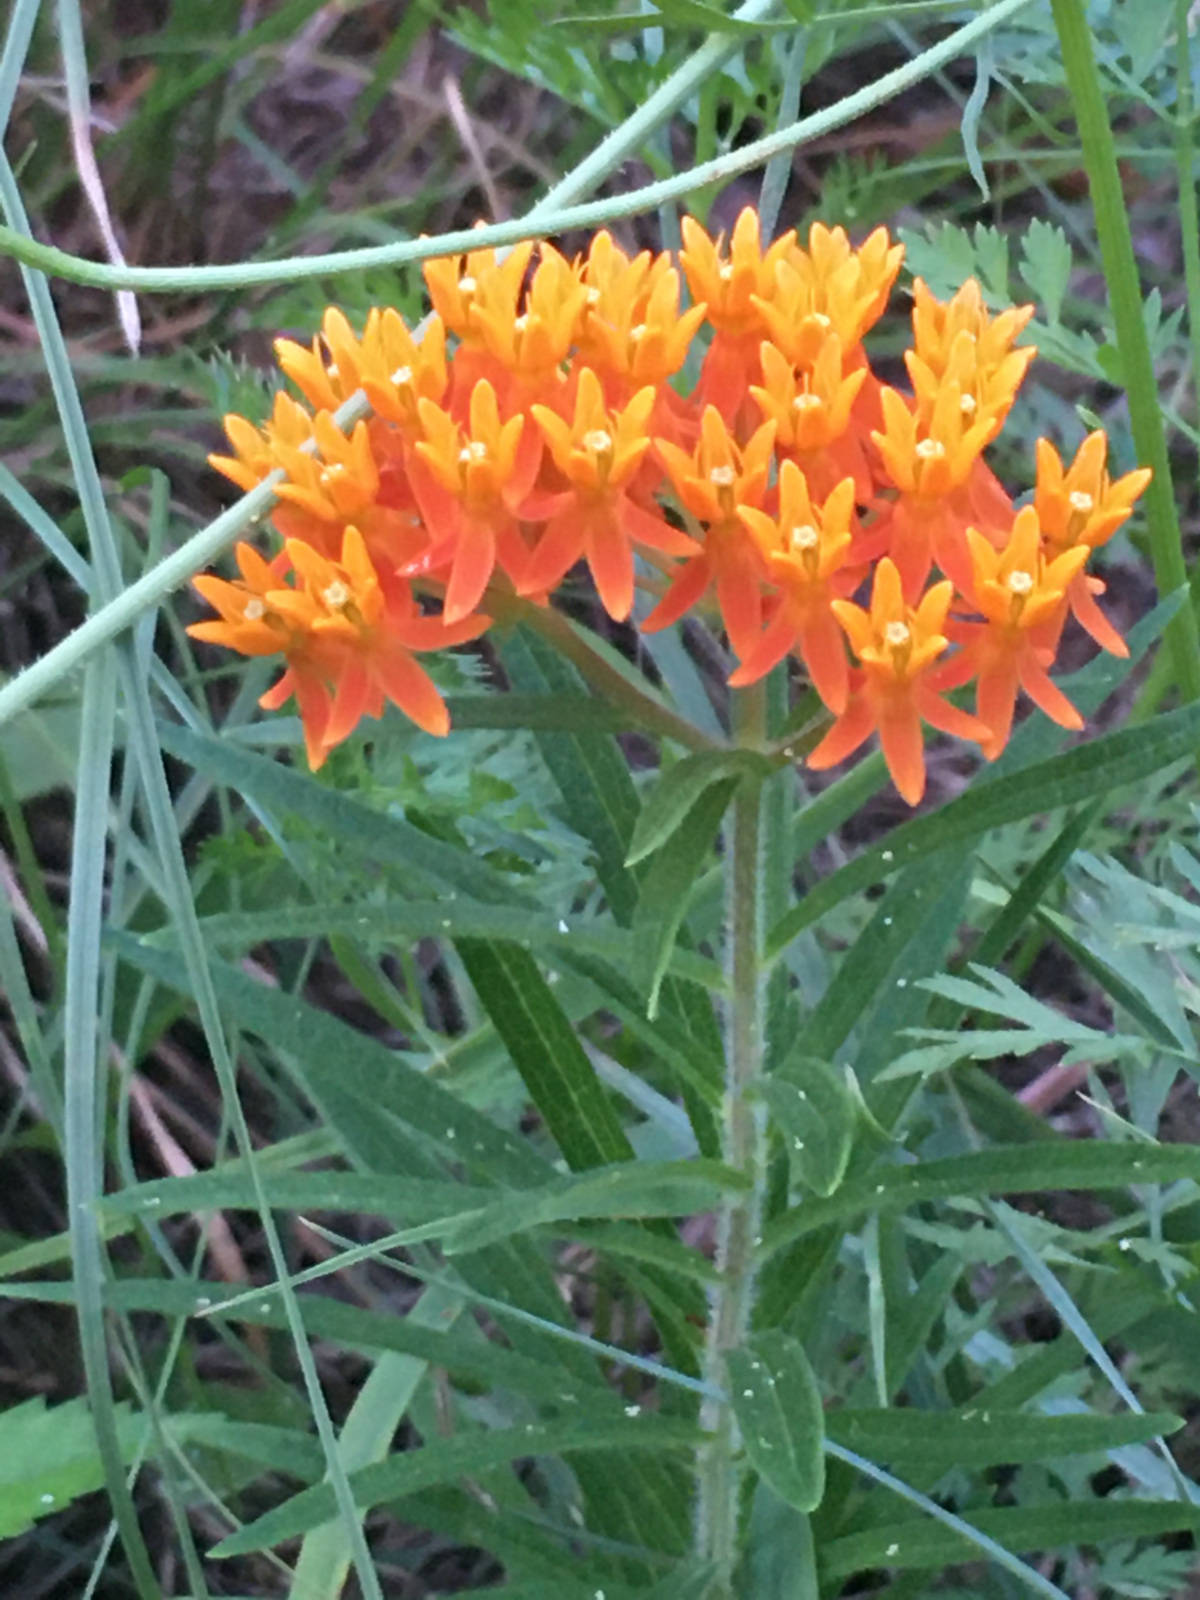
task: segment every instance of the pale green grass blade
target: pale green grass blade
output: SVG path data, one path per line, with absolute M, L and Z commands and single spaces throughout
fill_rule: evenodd
M 143 1541 L 132 1497 L 126 1484 L 111 1385 L 103 1306 L 104 1256 L 96 1209 L 103 1187 L 101 1092 L 107 1058 L 107 1044 L 101 1045 L 97 1027 L 100 978 L 100 934 L 103 916 L 109 785 L 116 704 L 115 663 L 103 657 L 88 669 L 84 689 L 68 927 L 65 1033 L 65 1150 L 68 1210 L 76 1300 L 85 1375 L 107 1490 L 136 1587 L 143 1600 L 158 1600 L 161 1593 Z
M 428 1368 L 426 1361 L 388 1351 L 381 1356 L 364 1383 L 344 1423 L 338 1442 L 339 1455 L 347 1474 L 385 1458 L 395 1432 Z M 335 1600 L 341 1593 L 352 1564 L 352 1551 L 342 1523 L 331 1521 L 305 1535 L 296 1565 L 290 1600 Z M 430 1287 L 404 1319 L 421 1327 L 444 1329 L 450 1326 L 463 1308 L 463 1297 L 443 1289 Z
M 1070 1596 L 983 1532 L 911 1486 L 857 1454 L 826 1439 L 825 1450 L 832 1457 L 852 1467 L 923 1511 L 929 1516 L 969 1541 L 976 1549 L 1014 1576 L 1032 1592 L 1056 1600 L 1071 1600 Z
M 117 654 L 131 737 L 164 881 L 163 898 L 179 931 L 186 966 L 225 1103 L 239 1146 L 255 1179 L 258 1210 L 276 1275 L 286 1278 L 287 1258 L 267 1203 L 250 1133 L 237 1093 L 235 1065 L 229 1053 L 197 923 L 191 889 L 159 747 L 148 687 L 125 646 Z M 22 269 L 63 426 L 88 530 L 97 595 L 109 603 L 121 592 L 122 580 L 116 544 L 67 352 L 44 277 Z M 383 1599 L 346 1477 L 337 1458 L 336 1440 L 314 1360 L 289 1286 L 284 1285 L 284 1298 L 297 1357 L 326 1459 L 330 1482 L 354 1550 L 356 1571 L 367 1600 Z M 124 1524 L 121 1497 L 133 1508 L 123 1481 L 107 1483 L 129 1557 L 147 1600 L 158 1592 L 144 1549 L 130 1548 L 131 1538 L 141 1544 L 135 1516 L 128 1530 Z M 27 232 L 28 226 L 10 165 L 0 151 L 0 200 L 11 223 Z M 97 806 L 85 838 L 107 813 L 106 801 Z M 100 1250 L 94 1241 L 91 1271 L 101 1272 Z M 97 948 L 101 923 L 85 924 Z M 103 1324 L 98 1321 L 99 1343 L 103 1348 Z M 83 804 L 83 771 L 78 794 Z M 150 1587 L 143 1588 L 142 1565 Z M 87 1308 L 81 1300 L 81 1325 Z

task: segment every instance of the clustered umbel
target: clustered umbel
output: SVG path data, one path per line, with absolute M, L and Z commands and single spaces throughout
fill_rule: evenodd
M 912 348 L 904 353 L 912 394 L 879 383 L 861 341 L 883 313 L 904 253 L 880 228 L 855 249 L 842 228 L 814 224 L 804 248 L 792 231 L 762 249 L 757 212 L 744 209 L 726 244 L 686 217 L 680 253 L 626 255 L 605 231 L 573 262 L 548 245 L 428 261 L 424 273 L 433 309 L 419 343 L 394 308 L 372 309 L 360 338 L 334 307 L 310 348 L 279 339 L 278 362 L 305 402 L 280 391 L 262 429 L 233 414 L 224 421 L 234 453 L 211 461 L 244 490 L 282 468 L 273 520 L 283 546 L 271 560 L 242 542 L 236 582 L 203 575 L 195 583 L 220 616 L 189 631 L 249 655 L 282 655 L 286 670 L 261 703 L 271 709 L 296 696 L 311 766 L 390 700 L 429 733 L 449 730 L 445 705 L 416 655 L 480 637 L 504 595 L 543 604 L 582 560 L 609 615 L 628 619 L 639 584 L 657 600 L 639 625 L 648 633 L 714 607 L 737 661 L 729 682 L 747 686 L 792 653 L 834 719 L 807 762 L 827 769 L 877 733 L 897 789 L 914 805 L 925 786 L 922 723 L 978 743 L 989 760 L 1006 745 L 1020 689 L 1061 726 L 1079 728 L 1079 714 L 1047 675 L 1069 612 L 1106 651 L 1128 653 L 1096 602 L 1105 585 L 1083 568 L 1128 515 L 1151 475 L 1142 468 L 1110 483 L 1104 433 L 1089 435 L 1068 468 L 1047 440 L 1038 440 L 1034 499 L 1019 511 L 985 461 L 1035 352 L 1015 345 L 1033 307 L 989 313 L 974 279 L 944 304 L 915 280 Z M 332 414 L 361 390 L 372 414 L 344 433 Z M 695 340 L 705 345 L 699 378 L 687 393 L 679 379 Z M 974 715 L 944 696 L 974 681 Z

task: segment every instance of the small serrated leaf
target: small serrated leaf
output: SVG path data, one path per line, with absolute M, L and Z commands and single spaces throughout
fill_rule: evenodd
M 1033 219 L 1022 241 L 1021 277 L 1038 298 L 1050 324 L 1056 326 L 1059 322 L 1073 264 L 1072 250 L 1063 229 L 1041 219 Z
M 731 1403 L 748 1457 L 765 1482 L 789 1504 L 806 1513 L 818 1507 L 824 1492 L 824 1413 L 820 1390 L 801 1343 L 778 1330 L 769 1330 L 750 1340 L 745 1348 L 728 1352 L 727 1365 Z

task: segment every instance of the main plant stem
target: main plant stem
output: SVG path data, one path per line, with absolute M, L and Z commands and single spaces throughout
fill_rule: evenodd
M 727 1393 L 726 1355 L 741 1344 L 749 1329 L 754 1289 L 755 1257 L 766 1171 L 764 1106 L 755 1092 L 762 1062 L 762 934 L 760 854 L 761 781 L 743 781 L 733 800 L 727 860 L 727 962 L 729 995 L 726 1034 L 726 1085 L 723 1106 L 723 1157 L 728 1164 L 746 1176 L 749 1188 L 727 1198 L 719 1214 L 717 1245 L 718 1284 L 711 1301 L 704 1376 L 711 1386 Z M 708 1399 L 701 1418 L 709 1436 L 698 1457 L 697 1555 L 716 1569 L 710 1600 L 732 1600 L 738 1549 L 738 1523 L 742 1475 L 740 1439 L 728 1400 Z M 738 744 L 760 749 L 765 741 L 765 692 L 761 684 L 734 693 L 732 719 Z

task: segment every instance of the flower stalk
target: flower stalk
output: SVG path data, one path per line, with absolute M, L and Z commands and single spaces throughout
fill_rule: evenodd
M 719 1214 L 717 1245 L 718 1285 L 712 1298 L 703 1376 L 710 1387 L 727 1393 L 726 1357 L 743 1343 L 750 1326 L 755 1284 L 755 1256 L 766 1183 L 766 1108 L 757 1091 L 763 1060 L 763 1015 L 761 827 L 762 779 L 748 777 L 738 788 L 731 807 L 727 876 L 727 960 L 729 992 L 726 1049 L 726 1085 L 723 1106 L 723 1155 L 726 1162 L 745 1176 L 749 1187 L 727 1197 Z M 740 1438 L 728 1399 L 705 1401 L 701 1421 L 709 1436 L 700 1450 L 697 1468 L 696 1555 L 716 1569 L 710 1600 L 731 1600 L 739 1545 L 738 1524 L 743 1472 Z M 742 748 L 763 749 L 766 731 L 766 685 L 762 681 L 731 694 L 734 739 Z

